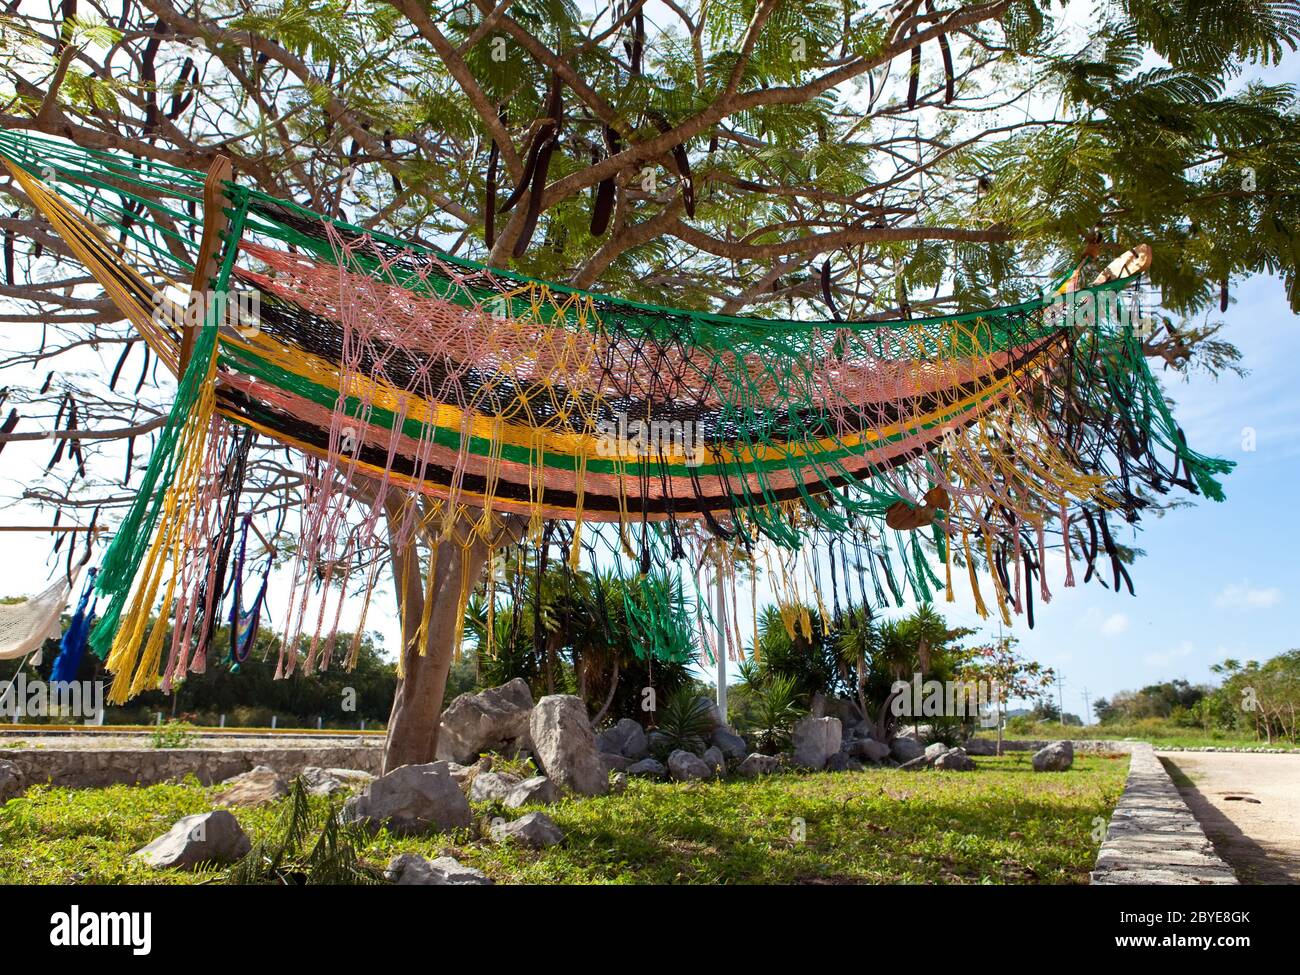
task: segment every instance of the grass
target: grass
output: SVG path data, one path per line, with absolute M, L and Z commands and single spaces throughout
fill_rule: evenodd
M 1003 734 L 1004 740 L 1031 739 L 1053 740 L 1065 737 L 1077 740 L 1119 740 L 1130 738 L 1147 741 L 1156 746 L 1189 748 L 1208 747 L 1265 747 L 1289 750 L 1300 749 L 1300 744 L 1282 741 L 1267 742 L 1256 738 L 1252 733 L 1212 729 L 1208 731 L 1176 725 L 1164 719 L 1151 718 L 1128 722 L 1082 726 L 1063 726 L 1057 722 L 1040 722 L 1026 728 L 1006 729 Z M 996 739 L 996 731 L 980 731 L 978 737 Z
M 519 815 L 491 805 L 475 805 L 476 826 L 454 833 L 402 839 L 381 831 L 363 853 L 380 866 L 398 852 L 453 856 L 505 883 L 1085 883 L 1096 856 L 1096 819 L 1107 820 L 1122 789 L 1128 765 L 1124 756 L 1079 756 L 1068 774 L 1034 774 L 1027 753 L 980 759 L 974 774 L 881 770 L 818 775 L 781 775 L 762 780 L 684 784 L 632 782 L 624 795 L 566 801 L 544 808 L 567 834 L 565 844 L 542 852 L 482 840 L 494 815 Z M 191 781 L 183 784 L 79 790 L 37 787 L 0 808 L 0 883 L 193 883 L 220 878 L 220 871 L 156 872 L 135 864 L 128 854 L 168 829 L 180 816 L 209 810 L 214 790 Z M 281 804 L 234 811 L 253 840 L 271 831 Z

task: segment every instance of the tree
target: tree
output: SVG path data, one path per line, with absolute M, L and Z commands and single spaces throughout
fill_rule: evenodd
M 997 754 L 1001 754 L 1003 735 L 1003 717 L 1007 699 L 1034 699 L 1037 709 L 1049 701 L 1044 694 L 1056 680 L 1055 672 L 1036 661 L 1027 660 L 1013 651 L 1017 641 L 1011 637 L 1004 637 L 991 644 L 970 649 L 968 659 L 961 668 L 962 679 L 986 682 L 992 688 L 997 720 Z
M 48 7 L 26 0 L 0 18 L 0 124 L 200 169 L 225 152 L 241 179 L 265 191 L 488 263 L 662 305 L 760 311 L 779 303 L 852 317 L 895 318 L 977 308 L 1027 296 L 1074 262 L 1086 241 L 1106 250 L 1149 239 L 1157 250 L 1152 277 L 1166 312 L 1143 341 L 1169 368 L 1231 368 L 1236 354 L 1207 312 L 1227 306 L 1231 279 L 1265 268 L 1282 274 L 1296 307 L 1297 129 L 1289 86 L 1229 86 L 1246 63 L 1276 63 L 1300 39 L 1300 20 L 1289 2 L 1122 0 L 1062 5 L 1084 28 L 1068 30 L 1054 4 L 1032 0 L 844 3 L 773 0 L 613 4 L 592 14 L 566 1 L 283 0 L 279 3 L 68 0 Z M 13 377 L 1 444 L 56 436 L 58 464 L 21 498 L 79 516 L 100 508 L 107 520 L 130 499 L 135 440 L 161 425 L 169 384 L 145 358 L 138 387 L 70 371 L 91 348 L 107 374 L 141 356 L 117 314 L 7 179 L 0 186 L 15 208 L 0 220 L 5 255 L 0 322 L 17 329 L 0 367 L 36 369 Z M 428 586 L 419 539 L 387 555 L 401 603 L 403 675 L 390 722 L 389 763 L 431 756 L 457 627 L 461 579 L 480 580 L 487 548 L 441 548 Z M 250 463 L 257 510 L 294 512 L 304 492 L 303 471 L 264 444 Z

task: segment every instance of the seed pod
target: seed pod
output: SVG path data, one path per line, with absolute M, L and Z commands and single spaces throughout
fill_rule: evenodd
M 496 183 L 499 148 L 495 140 L 492 140 L 490 149 L 486 180 L 484 210 L 484 231 L 486 244 L 490 249 L 495 241 L 495 217 L 497 188 Z
M 837 322 L 843 321 L 834 301 L 831 289 L 831 265 L 829 259 L 823 263 L 820 274 L 820 281 L 823 298 L 830 311 L 833 320 Z
M 921 57 L 920 44 L 911 49 L 910 77 L 907 104 L 909 110 L 915 108 L 919 89 L 919 79 L 921 63 Z

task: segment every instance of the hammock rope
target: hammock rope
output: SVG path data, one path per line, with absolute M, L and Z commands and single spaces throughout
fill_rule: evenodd
M 866 603 L 868 574 L 877 602 L 952 596 L 953 559 L 964 561 L 978 611 L 992 611 L 974 572 L 977 557 L 990 565 L 993 608 L 1006 620 L 1048 600 L 1047 534 L 1065 549 L 1065 585 L 1074 584 L 1071 556 L 1084 558 L 1093 576 L 1099 529 L 1117 588 L 1124 578 L 1109 518 L 1135 522 L 1152 497 L 1177 487 L 1221 501 L 1218 478 L 1233 466 L 1190 450 L 1146 361 L 1124 292 L 1137 281 L 1130 274 L 1078 288 L 1082 267 L 1031 301 L 974 312 L 899 321 L 766 319 L 654 306 L 531 279 L 338 221 L 232 182 L 224 183 L 226 230 L 213 291 L 232 296 L 207 308 L 170 415 L 136 499 L 106 556 L 96 588 L 111 601 L 90 641 L 117 676 L 110 700 L 156 683 L 162 625 L 143 642 L 150 612 L 166 621 L 185 567 L 222 502 L 212 463 L 237 428 L 255 431 L 303 452 L 307 487 L 278 673 L 294 672 L 301 635 L 315 617 L 307 668 L 327 663 L 350 565 L 386 544 L 379 521 L 391 490 L 401 499 L 396 541 L 460 546 L 498 546 L 505 515 L 526 519 L 528 543 L 543 550 L 559 543 L 565 571 L 615 566 L 625 579 L 625 605 L 652 658 L 683 659 L 698 620 L 713 619 L 691 571 L 717 546 L 776 552 L 782 570 L 769 578 L 783 606 L 822 606 L 823 543 L 838 540 L 846 591 L 853 572 Z M 163 361 L 177 371 L 183 320 L 159 311 L 157 294 L 192 275 L 204 174 L 7 131 L 0 134 L 0 159 Z M 740 639 L 729 630 L 716 652 L 737 653 Z M 558 520 L 573 528 L 555 536 L 544 527 Z M 168 677 L 183 678 L 184 668 L 169 660 Z

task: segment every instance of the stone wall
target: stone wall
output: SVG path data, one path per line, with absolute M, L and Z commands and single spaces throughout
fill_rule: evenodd
M 1087 740 L 1071 740 L 1075 753 L 1101 752 L 1106 753 L 1129 753 L 1135 742 L 1114 740 Z M 996 756 L 997 744 L 996 739 L 974 738 L 962 743 L 968 755 L 986 756 Z M 1053 743 L 1049 740 L 1004 740 L 1002 746 L 1003 753 L 1023 751 L 1035 752 Z
M 192 773 L 202 785 L 216 783 L 261 765 L 270 766 L 283 775 L 292 776 L 308 766 L 355 769 L 378 774 L 384 749 L 374 745 L 261 748 L 239 748 L 127 749 L 93 750 L 46 748 L 4 750 L 0 755 L 20 767 L 28 784 L 47 783 L 68 787 L 99 787 L 117 784 L 150 785 L 168 781 L 179 781 Z
M 1098 885 L 1141 884 L 1236 884 L 1237 880 L 1232 870 L 1217 854 L 1150 745 L 1135 741 L 1131 746 L 1130 770 L 1124 791 L 1112 816 L 1106 837 L 1099 852 L 1091 882 Z

